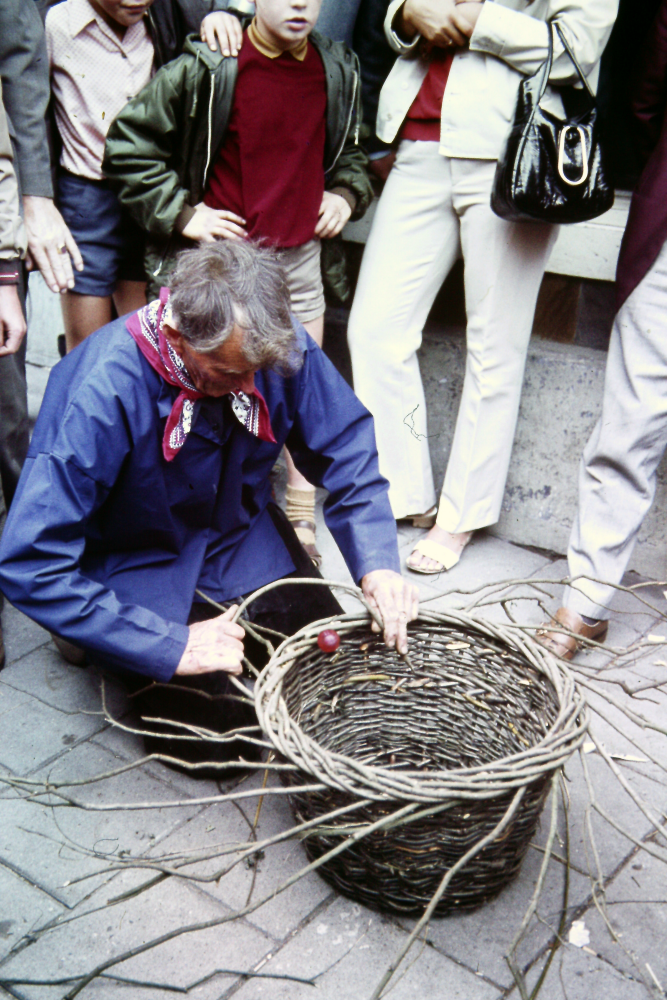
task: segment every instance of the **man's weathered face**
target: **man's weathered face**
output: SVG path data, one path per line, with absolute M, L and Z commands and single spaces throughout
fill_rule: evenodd
M 165 323 L 164 330 L 166 336 L 176 352 L 182 359 L 197 390 L 210 397 L 221 397 L 235 390 L 240 390 L 251 394 L 254 390 L 254 376 L 256 369 L 249 369 L 247 361 L 243 353 L 244 330 L 236 324 L 228 338 L 219 348 L 211 352 L 203 353 L 194 351 L 187 343 L 177 329 Z
M 295 46 L 312 31 L 318 18 L 322 0 L 256 0 L 256 13 L 257 25 L 261 34 L 278 47 L 286 50 Z

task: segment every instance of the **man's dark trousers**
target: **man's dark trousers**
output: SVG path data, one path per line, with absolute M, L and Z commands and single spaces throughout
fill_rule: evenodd
M 257 719 L 249 697 L 245 700 L 223 671 L 186 677 L 174 677 L 169 684 L 151 683 L 134 675 L 128 682 L 136 708 L 142 718 L 140 729 L 156 734 L 143 736 L 147 753 L 157 753 L 189 763 L 224 762 L 231 760 L 258 760 L 261 750 L 246 740 L 235 740 L 225 743 L 201 739 L 173 738 L 188 735 L 187 724 L 219 733 L 246 726 L 257 726 Z M 247 620 L 289 636 L 313 621 L 343 614 L 343 610 L 329 589 L 322 585 L 286 584 L 264 594 L 247 607 Z M 276 504 L 270 504 L 268 510 L 296 568 L 290 577 L 322 579 L 282 510 Z M 259 669 L 267 663 L 267 648 L 247 635 L 244 646 L 246 657 Z M 216 617 L 221 611 L 198 600 L 192 607 L 189 624 Z M 200 777 L 231 777 L 244 773 L 238 769 L 200 768 L 191 773 Z M 176 726 L 146 721 L 150 719 L 170 719 L 182 724 Z M 247 595 L 240 595 L 235 601 L 225 602 L 240 604 Z M 262 735 L 257 731 L 248 735 L 256 739 Z

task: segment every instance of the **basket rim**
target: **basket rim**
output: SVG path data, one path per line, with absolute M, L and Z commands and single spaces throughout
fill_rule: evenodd
M 527 659 L 531 665 L 551 682 L 556 693 L 558 712 L 548 732 L 538 743 L 514 754 L 483 764 L 446 770 L 397 770 L 368 764 L 321 746 L 289 714 L 282 692 L 283 682 L 295 659 L 314 646 L 319 632 L 323 627 L 333 627 L 344 634 L 371 623 L 368 612 L 359 612 L 321 619 L 306 626 L 281 643 L 258 678 L 255 687 L 255 708 L 262 729 L 277 751 L 309 776 L 327 786 L 364 798 L 385 801 L 441 802 L 453 798 L 460 800 L 490 798 L 531 783 L 561 767 L 583 743 L 589 727 L 589 713 L 584 694 L 568 667 L 545 648 L 523 632 L 468 613 L 450 610 L 441 612 L 421 610 L 415 622 L 422 625 L 435 624 L 468 629 L 504 643 Z

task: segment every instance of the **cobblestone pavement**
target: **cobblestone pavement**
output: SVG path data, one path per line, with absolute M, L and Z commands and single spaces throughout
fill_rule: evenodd
M 11 980 L 67 980 L 178 928 L 208 922 L 209 926 L 178 936 L 108 969 L 78 995 L 96 1000 L 164 1000 L 180 993 L 201 1000 L 282 1000 L 367 1000 L 413 925 L 410 920 L 385 917 L 344 898 L 313 872 L 278 896 L 272 893 L 307 862 L 300 842 L 276 844 L 219 880 L 211 877 L 221 862 L 202 859 L 187 870 L 198 879 L 136 870 L 114 871 L 118 859 L 144 860 L 187 851 L 215 854 L 219 846 L 247 841 L 258 801 L 250 796 L 238 804 L 206 802 L 229 786 L 186 776 L 150 760 L 107 779 L 70 788 L 90 809 L 51 808 L 18 793 L 12 779 L 82 781 L 143 759 L 142 739 L 124 727 L 135 721 L 123 686 L 112 678 L 104 681 L 107 710 L 119 723 L 112 726 L 102 714 L 100 673 L 64 664 L 46 632 L 7 605 L 2 615 L 8 662 L 0 677 L 0 978 L 0 995 L 43 1000 L 65 997 L 72 985 L 18 985 Z M 569 842 L 563 817 L 536 918 L 519 954 L 531 988 L 554 940 L 554 956 L 540 994 L 546 1000 L 627 1000 L 663 996 L 659 984 L 667 985 L 667 867 L 593 815 L 598 858 L 584 835 L 588 797 L 578 761 L 568 764 Z M 518 879 L 490 904 L 473 913 L 434 920 L 389 995 L 395 1000 L 492 1000 L 518 995 L 504 957 L 533 893 L 542 860 L 548 820 L 545 816 Z M 667 603 L 660 587 L 643 590 L 652 610 L 621 594 L 607 645 L 636 648 L 632 661 L 599 650 L 580 657 L 589 675 L 634 686 L 661 681 L 667 668 L 667 655 L 658 637 L 666 633 Z M 433 609 L 451 606 L 456 596 L 436 597 L 444 590 L 470 591 L 489 581 L 530 578 L 557 581 L 567 574 L 565 561 L 479 533 L 459 566 L 444 578 L 417 578 L 422 596 Z M 597 752 L 586 757 L 601 805 L 639 841 L 650 832 L 650 822 L 634 806 Z M 657 818 L 666 811 L 664 773 L 645 757 L 616 763 L 630 790 L 642 793 Z M 293 825 L 287 799 L 277 795 L 265 797 L 255 835 L 261 840 Z M 624 739 L 632 727 L 614 711 L 594 729 L 610 753 L 640 756 Z M 349 582 L 348 570 L 321 522 L 319 531 L 326 577 Z M 599 869 L 606 886 L 607 912 L 617 938 L 615 942 L 593 898 L 591 875 Z M 665 720 L 664 694 L 650 688 L 640 708 L 659 724 Z M 507 610 L 530 625 L 543 617 L 536 604 L 515 598 Z M 645 746 L 666 758 L 663 736 L 649 730 Z M 419 532 L 402 527 L 399 534 L 403 560 Z M 231 919 L 236 911 L 268 895 L 268 902 L 243 918 Z M 546 583 L 552 608 L 558 605 L 559 585 Z M 494 606 L 484 612 L 499 621 L 506 613 Z M 622 687 L 606 685 L 619 699 L 629 699 Z M 254 775 L 243 786 L 250 791 L 262 782 Z M 151 808 L 122 808 L 142 802 Z

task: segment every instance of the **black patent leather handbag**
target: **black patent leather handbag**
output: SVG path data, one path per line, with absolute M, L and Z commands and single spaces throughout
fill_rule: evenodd
M 511 221 L 541 221 L 553 223 L 578 223 L 598 217 L 613 206 L 614 192 L 606 170 L 594 95 L 558 22 L 550 22 L 548 57 L 535 74 L 522 80 L 518 93 L 514 121 L 497 165 L 491 197 L 491 207 L 498 216 Z M 559 88 L 567 107 L 567 91 L 585 105 L 578 115 L 562 120 L 541 108 L 539 103 L 547 87 L 553 58 L 554 31 L 556 31 L 583 84 L 583 91 L 568 86 Z

